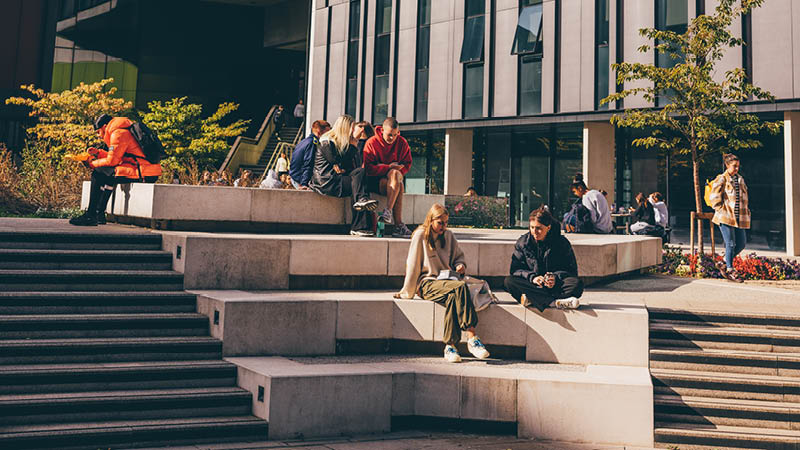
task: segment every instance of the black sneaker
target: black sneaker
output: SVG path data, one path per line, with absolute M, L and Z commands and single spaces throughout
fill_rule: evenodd
M 97 225 L 104 225 L 107 223 L 106 216 L 105 212 L 98 212 L 97 215 L 96 219 Z
M 80 226 L 98 226 L 97 215 L 98 214 L 90 213 L 88 211 L 81 216 L 70 219 L 69 222 L 71 225 Z

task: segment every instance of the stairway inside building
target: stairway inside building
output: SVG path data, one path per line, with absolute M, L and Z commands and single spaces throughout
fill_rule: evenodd
M 161 251 L 161 235 L 133 230 L 129 233 L 105 232 L 101 228 L 88 231 L 64 232 L 0 232 L 0 449 L 59 448 L 116 448 L 266 439 L 268 423 L 251 415 L 252 395 L 236 386 L 237 368 L 221 359 L 221 342 L 208 336 L 208 318 L 196 312 L 196 297 L 183 291 L 183 275 L 172 271 L 172 254 Z
M 283 142 L 293 144 L 298 131 L 298 127 L 283 126 L 277 134 L 278 138 L 277 140 L 274 135 L 270 139 L 260 158 L 256 164 L 252 165 L 241 165 L 240 168 L 244 170 L 251 170 L 253 174 L 260 178 L 264 173 L 271 158 L 279 143 Z
M 780 315 L 677 311 L 662 309 L 650 309 L 650 354 L 654 393 L 655 442 L 657 446 L 684 450 L 737 448 L 768 449 L 795 449 L 800 447 L 800 355 L 800 318 Z

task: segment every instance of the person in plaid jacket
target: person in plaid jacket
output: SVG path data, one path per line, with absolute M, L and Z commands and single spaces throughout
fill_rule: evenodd
M 719 226 L 725 243 L 725 249 L 724 268 L 720 263 L 719 267 L 724 277 L 736 281 L 742 281 L 733 267 L 733 260 L 745 247 L 747 238 L 745 230 L 750 228 L 751 214 L 748 205 L 748 190 L 743 178 L 739 174 L 740 162 L 738 157 L 732 154 L 725 154 L 723 158 L 725 171 L 716 177 L 712 184 L 711 194 L 709 199 L 712 207 L 715 211 L 712 222 Z

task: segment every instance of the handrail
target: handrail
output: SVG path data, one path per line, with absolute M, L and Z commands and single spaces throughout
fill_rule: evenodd
M 261 150 L 261 154 L 267 146 L 269 141 L 272 137 L 274 130 L 273 118 L 278 106 L 274 104 L 269 110 L 256 135 L 255 138 L 251 138 L 242 136 L 238 136 L 235 140 L 225 159 L 220 167 L 220 171 L 223 171 L 234 165 L 235 159 L 239 151 L 242 144 L 247 144 L 253 146 L 259 146 L 260 142 L 265 135 L 267 140 Z M 237 168 L 239 164 L 236 164 Z
M 283 150 L 287 152 L 288 163 L 290 162 L 292 157 L 292 153 L 296 146 L 295 144 L 291 144 L 287 142 L 280 142 L 276 147 L 271 156 L 261 176 L 259 177 L 259 181 L 261 181 L 265 178 L 271 168 L 272 169 L 277 163 L 277 158 Z

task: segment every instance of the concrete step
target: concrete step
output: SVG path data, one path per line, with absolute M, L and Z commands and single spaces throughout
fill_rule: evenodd
M 665 423 L 670 422 L 704 424 L 780 429 L 790 430 L 796 428 L 796 424 L 800 418 L 800 403 L 779 402 L 758 400 L 728 399 L 682 396 L 674 395 L 654 395 L 654 417 L 656 421 Z
M 701 324 L 690 325 L 651 321 L 649 326 L 650 332 L 650 342 L 652 347 L 679 347 L 709 349 L 724 349 L 783 353 L 800 352 L 800 329 L 773 329 L 742 327 L 724 327 Z
M 655 422 L 654 436 L 657 446 L 665 448 L 678 448 L 682 450 L 714 450 L 734 448 L 777 450 L 796 449 L 800 442 L 800 431 L 762 428 L 685 424 Z
M 682 370 L 658 369 L 651 368 L 654 393 L 659 394 L 730 399 L 800 402 L 800 379 L 793 377 L 786 377 L 763 375 L 709 372 Z
M 21 394 L 0 395 L 0 423 L 12 425 L 39 423 L 80 422 L 89 422 L 109 420 L 155 419 L 204 416 L 236 416 L 250 414 L 252 400 L 251 394 L 242 388 L 232 387 L 218 387 L 115 391 L 98 391 L 71 393 Z
M 73 315 L 16 315 L 0 316 L 0 342 L 4 339 L 78 338 L 168 336 L 208 336 L 208 317 L 195 313 L 176 313 L 174 314 L 95 314 Z
M 780 329 L 791 328 L 800 329 L 800 317 L 796 316 L 769 314 L 739 313 L 731 312 L 673 310 L 658 308 L 648 308 L 650 319 L 652 323 L 666 322 L 678 325 L 703 324 L 711 326 L 734 327 L 744 327 L 751 328 L 760 327 L 770 329 Z
M 98 229 L 89 231 L 75 231 L 65 232 L 60 230 L 56 232 L 36 231 L 31 232 L 17 231 L 0 231 L 0 248 L 33 249 L 52 249 L 123 250 L 161 250 L 161 234 L 146 232 L 133 233 L 119 232 L 108 232 Z
M 156 314 L 173 313 L 190 313 L 196 311 L 196 295 L 180 291 L 116 292 L 50 292 L 31 291 L 27 292 L 0 292 L 0 315 L 39 314 L 129 314 L 152 313 Z
M 232 364 L 219 360 L 177 360 L 175 361 L 149 361 L 49 364 L 9 364 L 0 366 L 0 394 L 14 394 L 28 393 L 100 391 L 132 389 L 158 389 L 225 386 L 234 386 L 236 381 L 236 367 Z
M 157 337 L 45 339 L 0 340 L 0 364 L 36 364 L 71 362 L 103 362 L 208 359 L 217 359 L 221 357 L 222 342 L 209 337 L 191 336 L 189 337 Z
M 736 373 L 782 376 L 800 376 L 800 354 L 794 353 L 772 353 L 729 350 L 706 349 L 702 350 L 690 350 L 683 348 L 651 348 L 650 352 L 651 368 L 664 369 L 693 370 L 711 372 Z
M 17 450 L 46 448 L 63 450 L 78 449 L 117 448 L 173 445 L 213 442 L 265 440 L 269 428 L 267 422 L 248 415 L 222 417 L 218 416 L 186 418 L 85 422 L 50 424 L 35 424 L 0 426 L 0 448 Z
M 168 291 L 183 290 L 183 275 L 177 272 L 169 271 L 103 270 L 22 270 L 0 269 L 0 291 L 10 292 L 27 291 Z
M 74 250 L 52 249 L 6 249 L 0 248 L 0 269 L 79 269 L 132 270 L 172 270 L 172 253 L 158 250 Z

